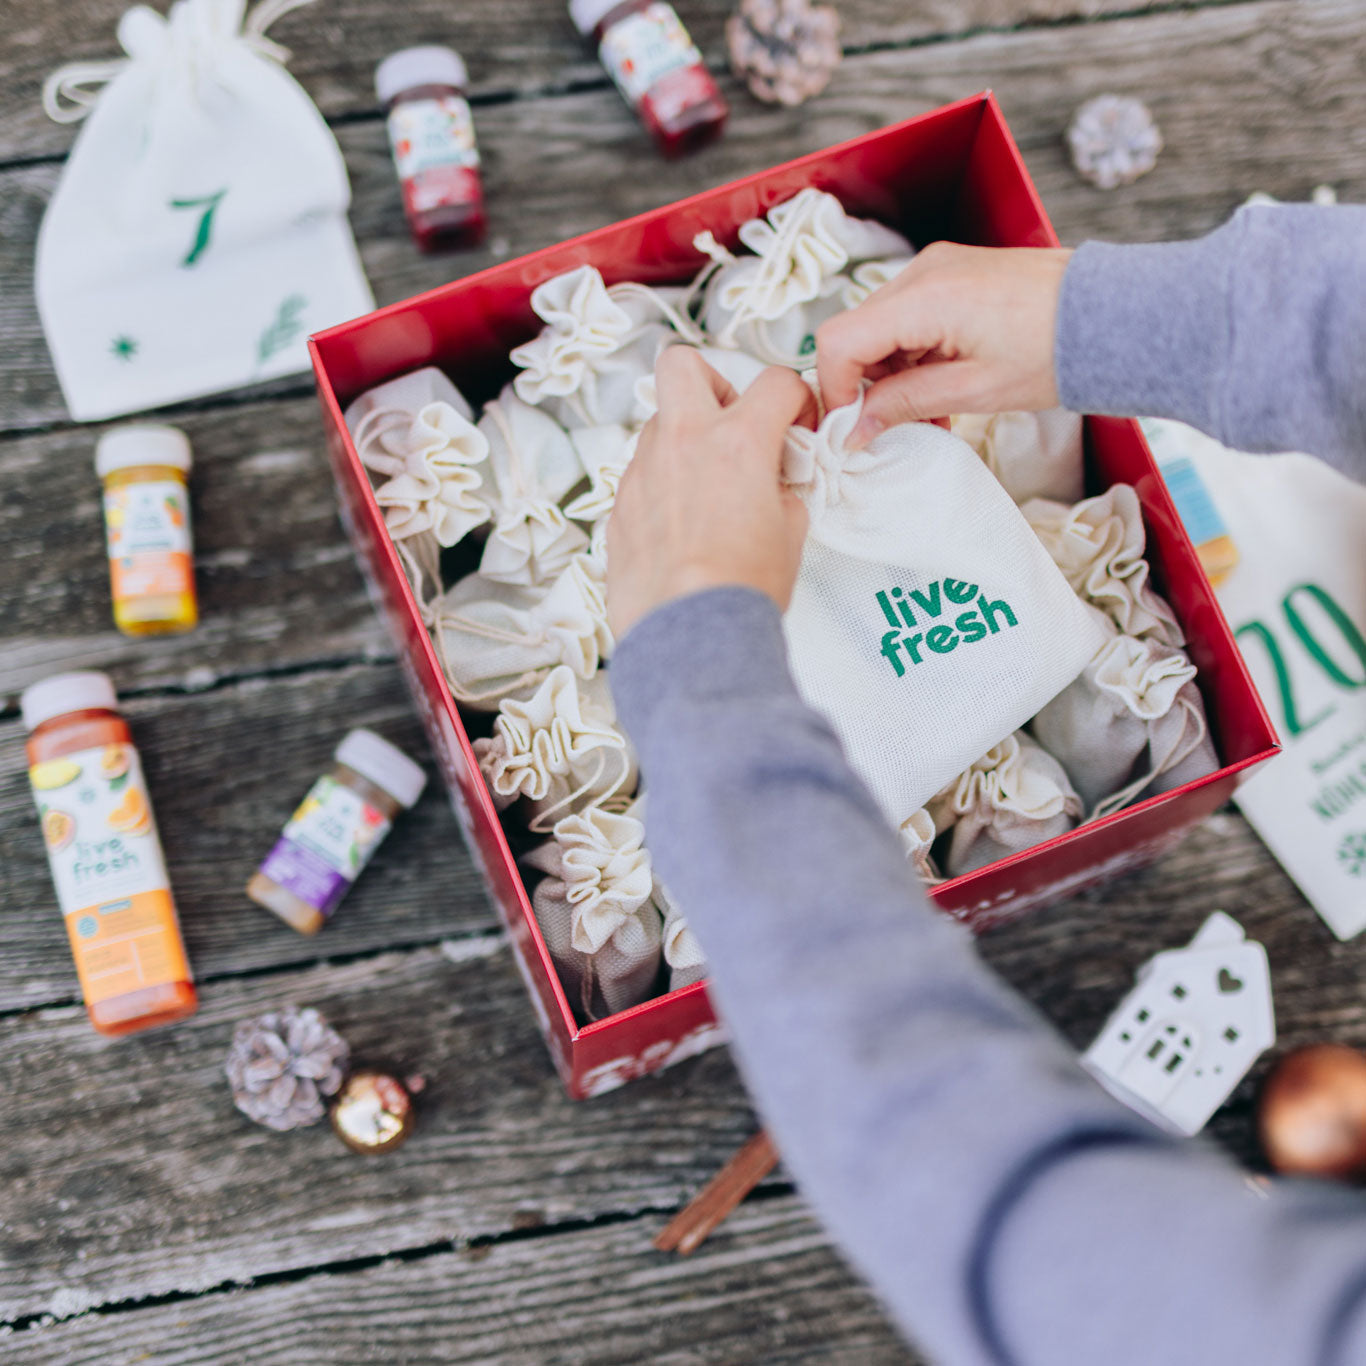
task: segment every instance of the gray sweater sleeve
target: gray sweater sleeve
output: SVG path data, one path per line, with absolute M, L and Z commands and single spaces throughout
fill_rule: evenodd
M 1366 206 L 1276 205 L 1244 206 L 1227 224 L 1200 240 L 1148 245 L 1083 244 L 1074 254 L 1064 277 L 1055 342 L 1055 366 L 1062 403 L 1077 412 L 1176 417 L 1236 449 L 1259 452 L 1296 450 L 1316 454 L 1357 480 L 1366 480 Z
M 1234 1167 L 1200 1145 L 1165 1138 L 1094 1085 L 1049 1026 L 980 962 L 964 929 L 929 906 L 870 796 L 850 770 L 829 727 L 799 700 L 788 670 L 778 610 L 756 591 L 725 587 L 679 600 L 648 615 L 621 643 L 610 673 L 621 718 L 638 746 L 649 794 L 649 841 L 661 875 L 684 907 L 711 960 L 712 991 L 757 1104 L 804 1193 L 901 1325 L 938 1366 L 1015 1362 L 1020 1366 L 1345 1366 L 1366 1361 L 1366 1204 L 1344 1190 L 1281 1185 L 1257 1194 Z

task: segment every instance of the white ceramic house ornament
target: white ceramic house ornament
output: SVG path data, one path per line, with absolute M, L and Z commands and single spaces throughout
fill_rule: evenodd
M 1214 912 L 1187 947 L 1160 952 L 1139 970 L 1134 988 L 1115 1011 L 1081 1061 L 1114 1096 L 1161 1127 L 1188 1136 L 1200 1131 L 1275 1037 L 1269 968 L 1264 946 L 1247 939 L 1241 926 L 1224 912 Z

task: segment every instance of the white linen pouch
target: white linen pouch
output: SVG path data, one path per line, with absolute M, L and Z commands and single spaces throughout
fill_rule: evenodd
M 1194 680 L 1197 670 L 1184 653 L 1155 640 L 1115 634 L 1074 681 L 1042 709 L 1030 727 L 1036 739 L 1063 764 L 1091 819 L 1116 811 L 1141 795 L 1155 795 L 1214 771 L 1220 764 L 1209 735 L 1202 699 Z
M 578 521 L 594 524 L 607 517 L 613 508 L 620 480 L 634 455 L 639 437 L 639 430 L 631 431 L 617 423 L 580 428 L 569 433 L 589 481 L 589 487 L 563 506 L 565 515 Z
M 845 309 L 851 309 L 858 306 L 879 289 L 897 277 L 913 258 L 909 253 L 861 262 L 850 268 L 841 285 L 840 299 Z
M 492 737 L 475 739 L 473 750 L 496 806 L 502 811 L 521 798 L 525 803 L 531 831 L 542 834 L 560 819 L 634 791 L 638 775 L 635 751 L 616 723 L 616 714 L 605 672 L 582 682 L 568 666 L 557 666 L 528 700 L 504 699 L 500 704 Z
M 916 810 L 899 825 L 898 832 L 904 853 L 923 883 L 934 886 L 944 880 L 935 863 L 931 851 L 935 840 L 940 831 L 928 809 L 923 807 Z
M 854 765 L 896 828 L 986 749 L 1024 723 L 1078 674 L 1105 639 L 1007 495 L 967 444 L 931 424 L 905 424 L 882 433 L 861 451 L 844 446 L 861 410 L 861 401 L 827 413 L 816 432 L 791 428 L 784 456 L 784 476 L 810 511 L 810 527 L 793 598 L 784 622 L 794 676 L 805 699 L 829 719 Z
M 1084 493 L 1083 446 L 1083 417 L 1059 407 L 1041 412 L 1011 411 L 989 415 L 967 414 L 953 416 L 950 430 L 971 445 L 1016 503 L 1022 503 L 1034 497 L 1075 503 Z
M 541 283 L 531 294 L 531 307 L 547 324 L 535 339 L 512 350 L 509 359 L 523 370 L 512 382 L 520 399 L 542 408 L 567 428 L 613 423 L 637 426 L 646 419 L 637 411 L 634 387 L 639 378 L 652 373 L 659 351 L 679 341 L 701 342 L 701 332 L 682 309 L 683 289 L 654 289 L 631 281 L 608 287 L 595 267 L 582 266 Z
M 992 747 L 930 801 L 928 808 L 939 830 L 952 828 L 944 867 L 949 877 L 956 877 L 1059 836 L 1076 826 L 1082 814 L 1082 803 L 1061 764 L 1023 732 L 1016 732 Z
M 1139 500 L 1132 486 L 1114 483 L 1104 494 L 1069 505 L 1037 497 L 1022 505 L 1023 514 L 1073 589 L 1089 602 L 1105 611 L 1123 634 L 1139 637 L 1151 636 L 1166 645 L 1178 648 L 1185 644 L 1184 635 L 1172 609 L 1148 584 L 1149 567 L 1145 557 L 1146 537 Z
M 547 874 L 533 892 L 532 903 L 539 927 L 572 1008 L 582 1018 L 591 1022 L 636 1005 L 657 993 L 664 925 L 652 899 L 654 882 L 649 854 L 644 848 L 644 825 L 632 816 L 594 809 L 557 821 L 551 840 L 527 854 L 522 862 Z
M 488 444 L 486 497 L 492 509 L 493 523 L 480 564 L 480 572 L 491 580 L 530 587 L 551 580 L 588 546 L 588 536 L 565 515 L 558 503 L 583 479 L 584 468 L 570 435 L 552 417 L 521 400 L 510 385 L 484 407 L 478 426 Z
M 495 711 L 503 698 L 529 698 L 557 665 L 568 665 L 580 679 L 589 680 L 612 651 L 613 639 L 607 620 L 603 568 L 587 556 L 577 556 L 549 586 L 521 587 L 494 581 L 481 574 L 467 575 L 438 599 L 433 611 L 433 633 L 454 698 L 477 710 Z
M 910 243 L 900 234 L 876 222 L 849 216 L 834 195 L 809 187 L 770 210 L 766 217 L 749 220 L 738 228 L 739 241 L 755 256 L 734 255 L 721 246 L 709 232 L 699 234 L 693 245 L 713 259 L 693 287 L 704 289 L 700 316 L 707 335 L 717 346 L 742 349 L 767 363 L 803 368 L 814 351 L 814 334 L 821 322 L 846 307 L 842 294 L 848 282 L 841 274 L 849 264 L 891 257 L 905 258 L 914 253 Z
M 742 351 L 704 345 L 696 348 L 703 360 L 739 393 L 743 393 L 767 367 L 763 361 Z M 655 415 L 658 409 L 656 382 L 654 371 L 637 381 L 635 388 L 637 411 L 647 420 Z
M 247 15 L 244 0 L 180 0 L 165 18 L 144 4 L 126 10 L 116 32 L 127 58 L 71 64 L 54 73 L 43 87 L 44 108 L 58 122 L 86 118 L 43 219 L 36 252 L 35 285 L 39 313 L 71 416 L 78 420 L 100 419 L 309 370 L 308 335 L 374 309 L 347 219 L 350 190 L 337 141 L 306 93 L 283 68 L 289 53 L 265 36 L 267 26 L 299 1 L 265 0 Z
M 472 423 L 468 403 L 445 375 L 431 366 L 370 389 L 347 408 L 344 416 L 359 457 L 368 470 L 387 477 L 375 488 L 375 497 L 384 514 L 386 527 L 406 568 L 424 619 L 430 624 L 432 603 L 442 590 L 439 561 L 441 548 L 452 546 L 492 516 L 481 471 L 487 462 L 488 442 Z
M 708 974 L 707 959 L 700 943 L 690 928 L 686 918 L 665 886 L 656 877 L 652 892 L 652 900 L 662 917 L 662 954 L 668 973 L 668 989 L 672 991 L 705 979 Z

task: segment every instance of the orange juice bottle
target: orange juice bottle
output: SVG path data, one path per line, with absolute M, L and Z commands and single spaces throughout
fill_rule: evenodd
M 94 671 L 56 675 L 28 688 L 21 697 L 22 718 L 29 735 L 27 746 L 30 782 L 38 808 L 52 875 L 90 1019 L 101 1034 L 120 1035 L 185 1018 L 196 1010 L 197 999 L 137 751 L 108 676 Z
M 115 623 L 123 633 L 136 636 L 184 631 L 193 628 L 198 621 L 187 480 L 192 461 L 190 442 L 178 428 L 156 424 L 130 424 L 108 430 L 97 444 L 95 467 L 104 487 L 104 509 Z

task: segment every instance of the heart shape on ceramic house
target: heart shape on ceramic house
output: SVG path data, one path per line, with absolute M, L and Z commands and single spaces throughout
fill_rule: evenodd
M 1220 968 L 1217 981 L 1219 991 L 1224 994 L 1234 994 L 1242 990 L 1244 983 L 1226 968 Z

